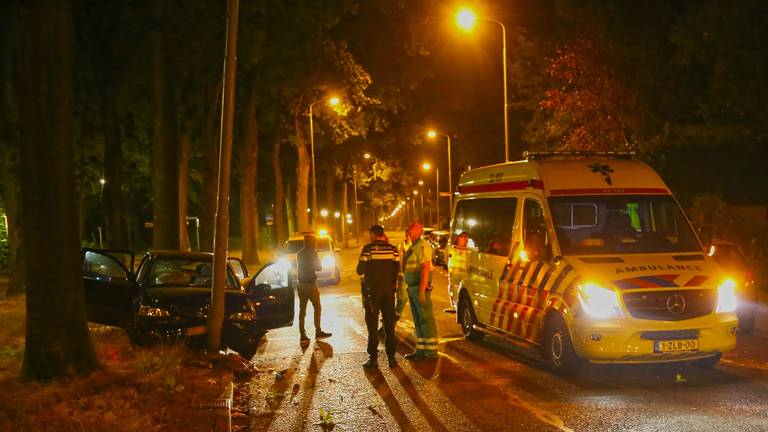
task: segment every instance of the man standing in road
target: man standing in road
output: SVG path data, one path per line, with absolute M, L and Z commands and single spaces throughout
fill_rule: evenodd
M 370 358 L 363 364 L 363 368 L 378 368 L 378 333 L 377 328 L 379 311 L 382 315 L 385 333 L 385 343 L 389 368 L 397 367 L 395 356 L 396 345 L 394 331 L 395 311 L 394 299 L 400 264 L 400 256 L 396 247 L 388 242 L 382 226 L 374 224 L 369 230 L 371 237 L 371 242 L 363 247 L 356 270 L 359 275 L 363 276 L 362 295 L 366 324 L 368 332 L 368 344 L 367 351 Z
M 300 303 L 299 316 L 300 339 L 302 343 L 307 343 L 309 339 L 305 331 L 305 318 L 308 300 L 312 303 L 314 314 L 314 320 L 316 335 L 316 339 L 330 337 L 332 333 L 328 333 L 321 330 L 321 314 L 320 295 L 316 283 L 317 278 L 316 272 L 322 270 L 322 265 L 316 250 L 316 237 L 312 234 L 306 234 L 304 237 L 304 247 L 298 252 L 297 257 L 298 287 L 297 291 Z
M 407 290 L 416 332 L 416 348 L 414 352 L 405 356 L 406 359 L 416 361 L 424 359 L 432 359 L 437 357 L 438 342 L 431 298 L 431 271 L 432 249 L 428 242 L 421 238 L 423 227 L 419 222 L 414 222 L 408 228 L 406 232 L 411 244 L 403 257 L 404 269 L 404 281 L 407 285 Z

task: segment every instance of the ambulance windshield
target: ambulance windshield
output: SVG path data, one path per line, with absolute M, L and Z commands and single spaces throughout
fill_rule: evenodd
M 573 196 L 548 198 L 558 242 L 562 255 L 590 255 L 594 254 L 700 252 L 701 248 L 690 226 L 678 205 L 671 196 L 654 196 L 615 195 L 611 196 Z

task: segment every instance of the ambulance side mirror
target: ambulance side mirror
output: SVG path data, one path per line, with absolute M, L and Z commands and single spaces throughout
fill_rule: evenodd
M 708 227 L 702 227 L 699 231 L 699 238 L 701 242 L 705 252 L 709 251 L 713 241 L 714 236 L 712 230 Z

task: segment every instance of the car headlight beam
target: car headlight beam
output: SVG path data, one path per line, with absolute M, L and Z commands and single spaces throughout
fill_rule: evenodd
M 335 259 L 332 255 L 328 255 L 324 257 L 323 257 L 321 261 L 322 267 L 325 268 L 330 268 L 335 266 Z
M 623 316 L 619 303 L 619 297 L 617 292 L 609 289 L 604 288 L 594 283 L 584 283 L 579 286 L 578 295 L 581 307 L 588 315 L 594 318 L 618 318 Z
M 737 309 L 738 303 L 736 292 L 736 284 L 734 280 L 728 277 L 718 288 L 718 296 L 716 312 L 721 313 L 733 312 Z

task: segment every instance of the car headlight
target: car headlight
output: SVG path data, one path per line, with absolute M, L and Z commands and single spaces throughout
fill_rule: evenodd
M 582 309 L 589 315 L 595 318 L 617 318 L 623 316 L 619 303 L 618 292 L 607 289 L 593 283 L 586 283 L 579 286 L 578 295 Z
M 718 288 L 718 296 L 716 312 L 719 313 L 734 312 L 737 308 L 738 304 L 736 292 L 736 284 L 734 280 L 728 277 Z
M 334 267 L 335 265 L 335 259 L 332 255 L 328 255 L 324 257 L 323 257 L 321 262 L 322 266 L 322 267 L 327 268 Z
M 230 314 L 228 318 L 231 320 L 236 321 L 251 321 L 255 320 L 255 315 L 253 312 L 247 311 L 243 311 L 245 312 L 239 312 Z
M 141 305 L 139 308 L 138 315 L 146 317 L 156 317 L 161 318 L 166 317 L 170 317 L 171 313 L 167 310 L 162 308 L 144 305 Z

